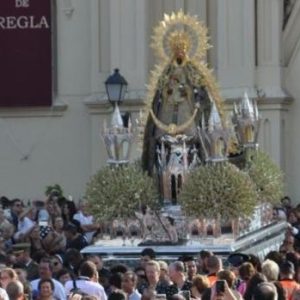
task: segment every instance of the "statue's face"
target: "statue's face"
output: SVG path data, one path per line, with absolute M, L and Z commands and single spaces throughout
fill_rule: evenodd
M 175 52 L 175 58 L 178 65 L 181 65 L 185 59 L 186 57 L 186 50 L 184 46 L 179 44 L 178 47 Z

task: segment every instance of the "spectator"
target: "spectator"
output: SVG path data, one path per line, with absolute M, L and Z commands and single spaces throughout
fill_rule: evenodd
M 14 269 L 10 268 L 5 268 L 0 271 L 0 279 L 1 287 L 5 289 L 6 289 L 7 285 L 11 282 L 17 280 L 18 278 L 17 274 Z
M 185 257 L 184 256 L 183 261 L 184 262 L 187 272 L 187 276 L 189 281 L 192 281 L 193 279 L 197 273 L 197 266 L 195 261 L 193 257 L 189 256 Z
M 25 269 L 27 273 L 27 277 L 29 281 L 31 281 L 38 278 L 39 275 L 38 270 L 38 264 L 32 260 L 30 256 L 30 252 L 31 244 L 29 243 L 21 243 L 13 245 L 13 253 L 16 257 L 16 262 L 17 260 L 18 265 Z
M 114 291 L 114 292 L 110 294 L 108 300 L 126 300 L 127 298 L 126 299 L 126 295 L 123 291 L 117 290 L 119 291 Z
M 300 286 L 294 279 L 295 271 L 294 266 L 291 262 L 286 260 L 280 266 L 280 282 L 284 290 L 285 290 L 287 299 L 290 300 L 292 299 L 292 294 L 293 296 L 294 291 L 300 288 Z
M 122 289 L 128 296 L 128 300 L 140 300 L 141 298 L 141 294 L 137 291 L 136 287 L 137 283 L 137 277 L 135 273 L 131 271 L 129 271 L 125 273 L 122 279 Z
M 15 229 L 12 223 L 7 220 L 4 214 L 4 210 L 0 207 L 0 230 L 1 236 L 5 239 L 3 240 L 8 240 L 12 237 L 15 230 Z
M 254 291 L 258 284 L 262 283 L 267 281 L 266 277 L 261 273 L 257 272 L 252 276 L 248 282 L 246 290 L 244 296 L 244 300 L 252 300 L 252 298 Z
M 18 280 L 22 283 L 24 288 L 24 292 L 27 298 L 28 299 L 32 299 L 32 290 L 31 286 L 30 281 L 27 280 L 27 274 L 26 270 L 25 270 L 21 268 L 16 268 L 15 270 L 17 274 L 18 278 Z
M 108 294 L 110 294 L 114 292 L 122 289 L 122 282 L 123 274 L 125 273 L 117 272 L 113 272 L 111 276 L 110 275 L 109 284 L 109 289 Z
M 65 255 L 65 264 L 66 266 L 71 272 L 73 274 L 76 276 L 78 275 L 78 271 L 80 266 L 83 261 L 83 259 L 82 255 L 79 250 L 71 248 L 72 249 L 68 249 Z
M 11 206 L 9 214 L 9 221 L 16 227 L 14 228 L 18 228 L 19 217 L 23 211 L 24 205 L 22 201 L 20 199 L 16 198 L 11 201 Z
M 277 294 L 276 287 L 270 282 L 263 282 L 259 284 L 258 284 L 253 293 L 253 297 L 252 300 L 277 300 L 278 296 Z
M 191 290 L 191 294 L 192 298 L 197 299 L 201 299 L 203 292 L 208 288 L 210 284 L 206 276 L 204 275 L 195 275 L 192 282 Z
M 218 271 L 217 276 L 218 280 L 224 280 L 227 282 L 227 286 L 228 288 L 234 296 L 236 300 L 243 300 L 243 298 L 241 294 L 237 291 L 233 289 L 234 283 L 236 278 L 233 272 L 229 270 L 223 270 L 219 272 Z
M 178 261 L 171 263 L 169 266 L 169 270 L 170 278 L 173 282 L 173 284 L 169 286 L 166 290 L 167 299 L 169 299 L 172 295 L 177 294 L 181 291 L 190 291 L 192 284 L 190 281 L 188 281 L 185 275 L 185 270 L 183 262 L 179 261 Z
M 71 274 L 69 270 L 65 268 L 62 269 L 56 273 L 56 275 L 55 279 L 56 279 L 64 286 L 66 282 L 72 279 Z
M 153 260 L 151 260 L 146 264 L 145 273 L 147 281 L 144 285 L 140 287 L 140 293 L 143 295 L 147 290 L 152 289 L 150 290 L 155 290 L 157 294 L 166 294 L 166 288 L 164 285 L 160 285 L 159 283 L 160 275 L 160 267 L 158 262 Z
M 172 280 L 171 282 L 169 275 L 168 264 L 164 261 L 158 261 L 160 268 L 159 283 L 162 287 L 163 286 L 167 287 L 172 284 Z
M 141 291 L 143 286 L 145 285 L 147 281 L 146 279 L 145 270 L 142 266 L 137 266 L 139 267 L 136 267 L 134 271 L 137 276 L 137 287 L 138 291 Z M 168 269 L 168 266 L 167 267 Z
M 86 238 L 88 244 L 90 244 L 92 241 L 93 236 L 98 229 L 101 228 L 99 224 L 94 223 L 94 220 L 93 216 L 88 213 L 87 208 L 88 204 L 86 200 L 82 199 L 79 202 L 79 211 L 73 217 L 73 219 L 79 222 L 80 226 L 80 227 Z
M 77 228 L 74 224 L 70 223 L 68 224 L 67 224 L 64 230 L 65 236 L 67 240 L 67 242 L 66 249 L 71 248 L 75 249 L 80 250 L 87 246 L 88 244 L 87 237 L 82 234 L 78 232 Z
M 276 281 L 279 279 L 279 267 L 277 263 L 271 260 L 268 259 L 264 261 L 262 265 L 262 274 L 264 274 L 266 276 L 267 280 L 271 282 Z
M 68 200 L 64 202 L 62 206 L 62 216 L 64 223 L 64 225 L 69 224 L 67 223 L 73 222 L 73 217 L 76 213 L 76 207 L 73 201 L 68 201 Z
M 50 257 L 53 274 L 53 277 L 57 279 L 57 273 L 61 270 L 62 270 L 64 266 L 63 265 L 63 260 L 61 255 L 57 254 L 55 255 Z
M 109 279 L 111 275 L 111 273 L 108 269 L 104 267 L 102 259 L 99 255 L 89 255 L 87 259 L 90 261 L 91 261 L 96 265 L 99 277 L 99 282 L 104 288 L 106 291 L 109 287 Z
M 46 253 L 43 247 L 40 237 L 40 230 L 39 226 L 34 226 L 36 227 L 33 227 L 29 236 L 30 244 L 31 244 L 31 248 L 30 252 L 33 259 L 37 254 L 43 252 L 43 256 Z M 39 262 L 36 258 L 35 261 Z
M 253 266 L 257 272 L 261 272 L 261 264 L 260 260 L 258 256 L 253 254 L 249 254 L 248 256 L 249 258 L 248 262 L 250 262 Z
M 213 253 L 205 250 L 201 250 L 203 251 L 200 251 L 198 261 L 198 273 L 201 274 L 208 274 L 209 270 L 208 272 L 207 265 L 207 261 L 209 257 L 213 256 Z
M 56 233 L 60 236 L 61 236 L 62 240 L 62 245 L 64 249 L 66 246 L 66 238 L 64 232 L 64 222 L 62 217 L 61 216 L 57 216 L 54 220 L 53 224 L 53 228 Z
M 246 289 L 248 283 L 250 279 L 255 273 L 256 271 L 252 264 L 248 262 L 244 262 L 239 268 L 239 273 L 238 271 L 241 280 L 242 280 L 239 284 L 237 288 L 237 289 L 242 296 L 244 296 Z
M 89 261 L 84 261 L 81 265 L 79 269 L 79 278 L 74 281 L 70 280 L 65 283 L 65 287 L 67 294 L 70 294 L 71 290 L 75 288 L 80 290 L 88 295 L 94 296 L 98 298 L 96 299 L 103 300 L 107 300 L 107 298 L 104 289 L 98 282 L 98 274 L 96 266 L 93 262 Z
M 13 236 L 15 242 L 16 241 L 21 242 L 25 240 L 26 240 L 32 229 L 35 226 L 35 222 L 29 218 L 29 215 L 32 213 L 32 209 L 30 209 L 24 210 L 22 206 L 20 212 L 18 216 L 18 224 L 16 230 L 16 231 Z
M 208 257 L 207 262 L 207 266 L 208 274 L 207 276 L 211 286 L 214 284 L 217 279 L 217 273 L 222 270 L 222 263 L 220 259 L 216 256 L 213 255 L 213 256 Z
M 56 299 L 65 300 L 67 299 L 65 290 L 63 286 L 59 281 L 55 280 L 52 276 L 53 272 L 50 259 L 45 258 L 40 261 L 39 266 L 39 277 L 41 278 L 31 281 L 31 284 L 33 292 L 33 293 L 38 291 L 39 282 L 42 280 L 52 280 L 52 281 L 54 285 L 53 295 Z
M 277 263 L 278 266 L 280 266 L 284 260 L 284 258 L 282 254 L 277 251 L 271 251 L 266 255 L 265 260 L 267 260 L 268 259 L 273 261 Z
M 141 266 L 145 269 L 147 263 L 151 260 L 155 260 L 156 256 L 155 251 L 151 248 L 147 248 L 143 249 L 143 250 L 140 255 L 140 262 Z
M 26 299 L 25 296 L 23 284 L 19 281 L 18 280 L 14 280 L 9 283 L 6 288 L 6 291 L 10 300 L 24 300 Z
M 39 293 L 38 300 L 55 300 L 54 297 L 54 291 L 55 287 L 53 281 L 50 279 L 41 279 L 38 284 L 38 291 Z

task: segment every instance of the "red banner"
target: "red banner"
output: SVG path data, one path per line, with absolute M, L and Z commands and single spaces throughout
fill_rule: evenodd
M 23 106 L 50 106 L 52 102 L 52 54 L 51 31 L 51 0 L 0 0 L 0 106 L 18 107 Z

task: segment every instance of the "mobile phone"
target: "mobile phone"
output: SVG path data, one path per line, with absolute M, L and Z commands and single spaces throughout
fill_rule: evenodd
M 48 222 L 46 221 L 40 221 L 38 222 L 39 226 L 44 227 L 48 226 Z
M 225 292 L 225 281 L 223 280 L 217 280 L 216 283 L 216 291 L 217 295 L 221 294 Z
M 185 299 L 186 300 L 190 300 L 191 296 L 191 295 L 190 291 L 186 290 L 182 290 L 184 291 L 180 291 L 179 294 L 183 296 Z

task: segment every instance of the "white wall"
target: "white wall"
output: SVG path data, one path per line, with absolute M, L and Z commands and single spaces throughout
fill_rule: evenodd
M 91 175 L 100 167 L 106 164 L 106 152 L 100 134 L 104 119 L 109 120 L 111 109 L 105 99 L 104 81 L 114 68 L 118 66 L 129 83 L 128 99 L 120 110 L 132 112 L 134 119 L 142 105 L 149 73 L 154 61 L 149 44 L 153 26 L 162 18 L 164 12 L 170 13 L 181 8 L 194 14 L 198 14 L 201 20 L 208 24 L 214 46 L 209 57 L 222 88 L 221 92 L 225 98 L 235 99 L 242 96 L 244 89 L 248 90 L 251 96 L 256 96 L 255 89 L 262 88 L 266 95 L 260 106 L 262 111 L 263 122 L 260 140 L 263 148 L 270 152 L 275 161 L 286 170 L 290 194 L 295 198 L 300 196 L 300 186 L 297 181 L 300 176 L 300 159 L 297 154 L 300 153 L 300 139 L 294 138 L 297 134 L 299 125 L 298 117 L 300 112 L 300 89 L 298 81 L 300 77 L 300 51 L 296 52 L 286 74 L 286 87 L 295 99 L 291 111 L 282 88 L 281 49 L 281 33 L 279 24 L 281 13 L 281 0 L 258 1 L 260 6 L 258 36 L 258 67 L 255 63 L 254 1 L 224 0 L 111 0 L 57 1 L 57 47 L 55 72 L 57 83 L 57 89 L 53 108 L 18 109 L 0 109 L 0 195 L 11 197 L 33 198 L 42 196 L 46 185 L 57 183 L 61 184 L 67 194 L 73 195 L 75 199 L 84 193 L 86 183 Z M 66 14 L 66 4 L 71 4 L 74 9 L 71 14 Z M 140 150 L 136 144 L 132 157 L 139 157 Z M 269 30 L 273 33 L 266 40 L 263 34 Z M 270 9 L 276 13 L 270 14 Z

